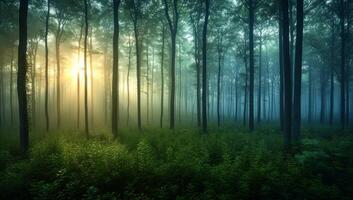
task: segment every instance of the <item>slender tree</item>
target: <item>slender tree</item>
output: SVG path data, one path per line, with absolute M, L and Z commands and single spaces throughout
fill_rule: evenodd
M 27 67 L 27 60 L 26 56 L 27 50 L 27 24 L 28 4 L 28 0 L 20 0 L 19 17 L 19 35 L 18 58 L 18 74 L 17 83 L 18 101 L 19 105 L 20 127 L 20 143 L 21 151 L 24 155 L 27 153 L 29 144 L 28 129 L 28 122 L 27 99 L 26 87 L 27 81 L 26 82 Z
M 164 0 L 165 12 L 166 17 L 168 22 L 171 35 L 171 81 L 170 102 L 170 129 L 174 129 L 175 127 L 175 71 L 176 51 L 176 38 L 177 34 L 179 17 L 178 4 L 178 0 L 172 0 L 172 15 L 170 14 L 168 0 Z
M 89 27 L 88 20 L 88 0 L 84 0 L 85 22 L 84 41 L 84 97 L 85 121 L 85 132 L 87 139 L 89 136 L 88 111 L 88 98 L 87 77 L 87 52 L 88 34 L 88 25 Z
M 48 109 L 49 95 L 49 83 L 48 64 L 49 60 L 48 55 L 48 40 L 49 26 L 50 8 L 50 1 L 52 0 L 47 0 L 47 11 L 46 16 L 45 35 L 45 109 L 44 107 L 45 112 L 46 126 L 46 131 L 49 131 L 49 113 Z
M 161 96 L 160 119 L 160 128 L 164 127 L 163 126 L 163 122 L 164 108 L 164 58 L 165 40 L 165 26 L 163 22 L 162 29 L 162 40 L 161 57 Z
M 301 119 L 301 97 L 302 65 L 302 55 L 303 33 L 303 20 L 304 16 L 303 7 L 303 0 L 297 0 L 297 14 L 296 35 L 295 54 L 294 85 L 294 89 L 293 122 L 293 139 L 297 140 L 298 139 L 300 135 Z
M 288 4 L 288 0 L 282 0 L 281 3 L 282 3 L 283 27 L 283 61 L 284 71 L 283 69 L 284 77 L 284 114 L 285 112 L 284 119 L 284 142 L 286 147 L 289 147 L 291 143 L 292 115 L 292 72 L 290 59 L 289 42 L 289 27 Z
M 208 128 L 207 119 L 207 106 L 208 102 L 207 99 L 208 88 L 207 81 L 207 32 L 208 24 L 210 9 L 210 0 L 204 0 L 205 4 L 205 11 L 203 28 L 202 39 L 202 122 L 203 132 L 207 134 L 207 126 Z
M 249 127 L 250 131 L 254 131 L 254 4 L 253 0 L 249 0 L 249 48 L 250 52 L 249 63 L 249 73 L 250 77 L 249 92 Z
M 112 90 L 112 132 L 115 138 L 118 134 L 118 85 L 119 81 L 118 78 L 119 74 L 118 70 L 119 64 L 119 54 L 118 56 L 119 50 L 119 43 L 118 45 L 119 39 L 119 12 L 120 0 L 113 0 L 114 23 L 113 47 L 113 69 Z

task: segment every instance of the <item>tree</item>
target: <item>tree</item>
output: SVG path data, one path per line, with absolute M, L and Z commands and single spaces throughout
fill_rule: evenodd
M 249 65 L 250 82 L 249 87 L 249 127 L 250 131 L 254 131 L 254 4 L 253 0 L 249 0 L 249 47 L 250 51 L 249 56 Z
M 289 45 L 289 23 L 288 8 L 289 8 L 288 4 L 288 0 L 282 0 L 281 2 L 281 6 L 283 21 L 283 38 L 282 36 L 283 44 L 282 48 L 283 54 L 283 71 L 284 77 L 283 75 L 284 83 L 284 114 L 285 112 L 284 119 L 284 142 L 286 147 L 289 147 L 291 143 L 292 117 L 292 80 L 290 56 Z
M 164 0 L 165 11 L 166 17 L 168 22 L 171 35 L 171 76 L 170 107 L 170 129 L 174 129 L 175 127 L 175 78 L 175 74 L 176 44 L 176 38 L 177 34 L 179 17 L 178 6 L 178 0 L 172 0 L 172 14 L 169 13 L 169 9 L 168 0 Z
M 26 56 L 27 48 L 27 24 L 28 4 L 28 0 L 20 0 L 19 19 L 19 35 L 18 58 L 18 76 L 17 83 L 18 101 L 19 105 L 20 127 L 20 144 L 22 154 L 27 154 L 29 144 L 28 129 L 28 122 L 27 99 L 26 86 L 27 64 L 27 60 Z
M 303 7 L 303 0 L 297 0 L 297 17 L 296 34 L 295 55 L 295 59 L 294 80 L 294 89 L 293 122 L 293 139 L 297 140 L 298 139 L 300 135 L 301 119 L 301 97 L 302 65 L 302 54 L 303 32 L 303 21 L 304 16 Z
M 47 0 L 47 11 L 46 15 L 45 32 L 45 103 L 44 110 L 45 108 L 46 130 L 48 133 L 49 129 L 49 113 L 48 109 L 49 93 L 49 81 L 48 64 L 49 60 L 48 55 L 48 40 L 49 26 L 50 8 L 50 0 Z
M 137 89 L 137 120 L 138 128 L 141 132 L 142 127 L 141 124 L 141 43 L 141 38 L 140 31 L 141 33 L 140 27 L 139 27 L 142 14 L 142 10 L 141 9 L 143 2 L 140 0 L 133 0 L 127 2 L 127 6 L 129 10 L 130 16 L 133 22 L 134 35 L 135 39 L 136 62 L 136 69 Z
M 119 64 L 119 16 L 119 12 L 120 0 L 113 0 L 114 23 L 113 47 L 113 69 L 112 90 L 112 130 L 114 137 L 117 137 L 118 133 L 118 86 L 119 82 L 118 78 L 119 74 L 118 70 Z
M 164 108 L 164 59 L 165 41 L 165 32 L 166 32 L 164 23 L 162 21 L 162 40 L 161 57 L 161 99 L 160 122 L 160 128 L 164 127 L 163 126 L 163 122 Z
M 209 15 L 210 5 L 210 1 L 208 0 L 204 0 L 205 6 L 205 11 L 203 28 L 202 37 L 202 122 L 203 132 L 207 134 L 207 93 L 208 89 L 207 82 L 207 31 Z
M 84 42 L 84 98 L 85 122 L 85 134 L 88 139 L 89 136 L 88 117 L 88 97 L 87 78 L 87 53 L 88 27 L 89 26 L 88 21 L 88 0 L 84 0 L 85 21 L 85 25 Z

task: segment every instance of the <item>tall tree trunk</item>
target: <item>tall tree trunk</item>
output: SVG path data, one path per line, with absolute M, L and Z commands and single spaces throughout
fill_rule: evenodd
M 235 80 L 235 118 L 234 116 L 235 121 L 238 121 L 238 106 L 239 96 L 238 92 L 239 94 L 238 89 L 238 75 L 237 73 Z
M 48 55 L 48 40 L 49 26 L 50 8 L 50 0 L 47 0 L 47 11 L 46 16 L 45 35 L 45 109 L 46 129 L 47 133 L 49 130 L 49 113 L 48 109 L 49 97 L 49 83 L 48 64 L 49 60 Z
M 299 139 L 300 134 L 301 122 L 301 92 L 302 70 L 302 56 L 303 34 L 303 22 L 304 18 L 303 7 L 303 0 L 297 0 L 297 19 L 296 34 L 295 55 L 295 63 L 294 86 L 293 119 L 293 139 L 295 140 Z
M 290 59 L 289 44 L 289 29 L 288 4 L 288 0 L 282 0 L 283 23 L 283 57 L 284 71 L 283 69 L 284 75 L 284 114 L 285 112 L 284 119 L 284 143 L 286 147 L 289 147 L 291 143 L 292 115 L 292 72 Z
M 222 36 L 219 32 L 218 37 L 219 37 L 218 40 L 217 48 L 218 54 L 218 67 L 217 84 L 217 124 L 219 128 L 220 126 L 220 106 L 221 88 L 221 70 L 222 50 L 222 46 L 221 48 L 222 42 Z
M 283 103 L 284 97 L 284 86 L 283 71 L 284 67 L 283 58 L 283 17 L 282 8 L 280 4 L 279 9 L 279 55 L 280 81 L 279 101 L 279 109 L 280 127 L 281 131 L 283 131 L 284 125 L 284 101 Z M 283 0 L 279 0 L 281 1 Z
M 254 129 L 254 5 L 253 0 L 249 0 L 249 37 L 250 59 L 249 73 L 250 75 L 249 94 L 249 127 L 250 131 L 253 131 Z
M 57 66 L 56 86 L 56 90 L 57 96 L 56 94 L 57 112 L 57 128 L 60 128 L 61 124 L 61 78 L 60 53 L 61 34 L 61 25 L 59 22 L 56 34 L 55 49 L 56 47 L 56 62 Z
M 136 69 L 137 77 L 137 109 L 138 127 L 141 132 L 142 127 L 141 124 L 141 58 L 140 58 L 141 56 L 139 40 L 139 34 L 137 29 L 137 25 L 136 23 L 134 30 L 135 28 L 135 39 L 136 53 L 137 71 Z
M 163 23 L 162 30 L 162 44 L 161 61 L 161 100 L 160 117 L 160 128 L 164 127 L 163 126 L 163 122 L 164 106 L 164 57 L 165 39 L 165 28 Z
M 204 0 L 205 2 L 205 14 L 203 30 L 202 39 L 202 87 L 202 118 L 203 132 L 207 134 L 207 126 L 208 128 L 207 121 L 207 95 L 208 91 L 207 80 L 207 31 L 209 14 L 210 0 Z
M 179 17 L 178 6 L 178 0 L 173 0 L 172 6 L 173 8 L 172 17 L 170 16 L 169 11 L 169 7 L 167 1 L 168 0 L 164 0 L 165 10 L 166 17 L 169 25 L 171 36 L 171 88 L 170 93 L 171 91 L 170 98 L 170 129 L 174 129 L 175 127 L 175 76 L 176 46 L 176 38 L 177 34 Z
M 246 126 L 247 107 L 248 97 L 248 65 L 247 67 L 248 63 L 246 56 L 244 56 L 245 72 L 245 81 L 244 94 L 244 98 L 243 115 L 243 125 Z
M 89 63 L 90 69 L 90 85 L 91 83 L 90 92 L 90 103 L 91 108 L 90 110 L 91 116 L 90 114 L 91 122 L 91 126 L 94 127 L 94 82 L 93 73 L 94 75 L 93 66 L 93 46 L 92 41 L 93 29 L 94 28 L 90 27 L 90 32 L 89 51 L 89 55 L 90 65 Z
M 197 125 L 200 129 L 201 125 L 201 86 L 200 75 L 201 71 L 200 60 L 200 50 L 201 46 L 200 44 L 199 37 L 198 24 L 196 23 L 197 24 L 193 26 L 194 32 L 194 56 L 196 67 L 196 97 L 197 121 Z
M 262 86 L 262 30 L 260 30 L 260 34 L 259 43 L 260 43 L 259 58 L 258 81 L 258 97 L 257 104 L 258 102 L 257 113 L 257 123 L 260 123 L 261 119 L 261 104 Z
M 129 126 L 130 116 L 130 78 L 131 66 L 131 62 L 132 48 L 130 34 L 129 37 L 128 44 L 129 48 L 128 59 L 128 64 L 127 81 L 127 94 L 128 98 L 127 105 L 127 126 Z
M 119 74 L 118 68 L 119 64 L 119 12 L 120 0 L 113 0 L 114 23 L 113 44 L 113 68 L 112 89 L 112 132 L 115 139 L 118 135 L 118 116 L 119 108 L 118 101 L 119 85 L 118 87 L 119 82 L 118 78 Z
M 14 48 L 12 48 L 11 58 L 10 75 L 10 107 L 11 126 L 15 125 L 14 124 L 14 117 L 13 100 L 13 81 L 14 65 Z M 1 123 L 1 113 L 0 115 L 0 125 Z
M 147 99 L 146 105 L 147 113 L 146 112 L 147 120 L 147 124 L 149 124 L 149 117 L 150 113 L 149 115 L 150 101 L 150 94 L 149 96 L 150 89 L 149 84 L 150 86 L 149 79 L 149 52 L 148 35 L 148 31 L 147 29 L 146 44 L 146 72 L 147 70 L 146 79 L 146 83 L 147 89 L 146 93 Z
M 88 25 L 89 27 L 88 20 L 88 0 L 84 0 L 85 12 L 85 24 L 84 43 L 84 103 L 85 103 L 84 107 L 85 111 L 85 134 L 87 138 L 89 138 L 88 115 L 88 90 L 87 85 L 88 87 L 88 83 L 87 78 L 88 80 L 87 73 L 87 52 L 88 34 Z
M 77 124 L 76 124 L 78 131 L 80 128 L 80 96 L 80 53 L 81 43 L 83 31 L 84 25 L 83 20 L 80 29 L 80 34 L 78 42 L 78 58 L 77 63 L 78 61 L 77 78 L 77 110 Z
M 182 87 L 181 86 L 181 49 L 180 38 L 178 41 L 179 45 L 178 46 L 178 50 L 179 70 L 179 93 L 178 97 L 179 95 L 178 101 L 179 99 L 178 104 L 178 119 L 179 117 L 178 121 L 180 125 L 181 123 L 181 100 L 182 96 L 181 91 Z
M 345 87 L 345 82 L 346 84 L 345 78 L 346 74 L 345 69 L 346 55 L 346 50 L 345 21 L 345 11 L 344 13 L 345 7 L 345 2 L 344 0 L 340 0 L 340 17 L 339 15 L 340 21 L 340 31 L 341 47 L 340 51 L 341 55 L 340 71 L 341 75 L 340 80 L 341 85 L 340 92 L 340 105 L 341 111 L 340 109 L 341 124 L 341 128 L 344 129 L 346 120 L 345 107 L 346 103 L 345 98 L 346 97 L 345 92 L 346 92 Z
M 320 124 L 323 124 L 325 119 L 326 102 L 326 79 L 324 74 L 322 74 L 320 78 L 324 80 L 321 80 L 320 87 L 320 104 L 321 102 L 320 107 Z M 326 72 L 322 72 L 320 73 L 324 73 Z
M 17 83 L 18 101 L 19 105 L 20 127 L 20 148 L 23 155 L 27 154 L 28 150 L 29 143 L 28 130 L 28 121 L 27 100 L 26 85 L 27 63 L 26 55 L 27 49 L 27 24 L 28 4 L 28 0 L 20 0 L 19 17 L 19 35 L 18 58 L 18 74 Z
M 32 84 L 31 91 L 31 97 L 32 115 L 32 126 L 35 127 L 36 125 L 36 61 L 38 46 L 38 41 L 36 41 L 32 44 L 34 45 L 33 50 L 33 55 L 32 66 L 31 80 Z
M 308 82 L 309 80 L 308 87 L 308 123 L 311 124 L 312 120 L 312 113 L 313 109 L 312 104 L 312 70 L 310 65 L 308 70 L 309 72 Z
M 335 52 L 334 45 L 335 40 L 334 29 L 334 20 L 331 21 L 333 21 L 332 24 L 331 36 L 330 47 L 330 105 L 329 122 L 330 126 L 334 125 L 333 124 L 334 106 L 334 50 Z

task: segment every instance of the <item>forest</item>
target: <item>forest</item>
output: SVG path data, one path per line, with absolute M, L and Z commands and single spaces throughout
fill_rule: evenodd
M 353 195 L 353 0 L 0 0 L 0 199 L 136 199 L 140 200 L 159 199 L 336 199 L 350 200 Z

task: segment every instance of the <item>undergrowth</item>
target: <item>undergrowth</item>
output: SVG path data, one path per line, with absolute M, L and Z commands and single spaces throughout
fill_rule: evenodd
M 182 129 L 174 131 L 150 129 L 140 133 L 136 131 L 123 130 L 118 139 L 114 141 L 106 131 L 99 131 L 88 140 L 82 134 L 71 132 L 59 132 L 44 134 L 32 133 L 31 151 L 25 160 L 19 157 L 16 140 L 8 134 L 1 134 L 0 161 L 0 199 L 350 199 L 353 195 L 353 136 L 348 134 L 331 133 L 329 137 L 322 137 L 318 134 L 311 134 L 307 131 L 291 155 L 284 154 L 281 135 L 273 128 L 263 128 L 251 133 L 241 129 L 234 130 L 230 129 L 212 130 L 206 136 L 195 130 Z

